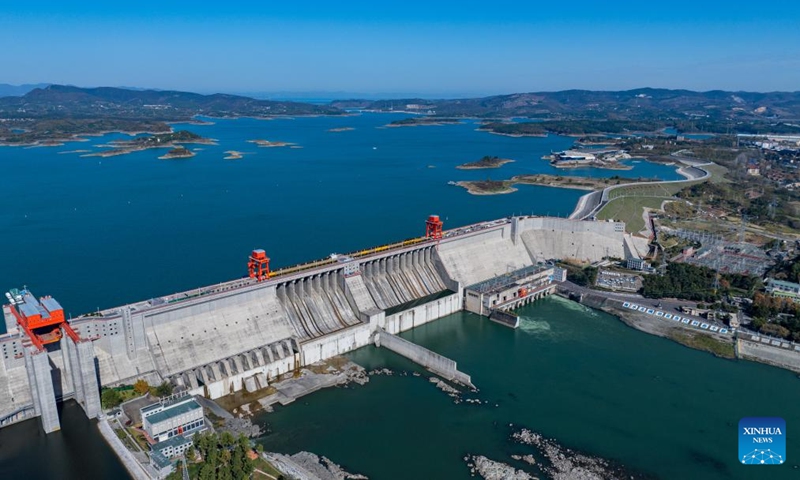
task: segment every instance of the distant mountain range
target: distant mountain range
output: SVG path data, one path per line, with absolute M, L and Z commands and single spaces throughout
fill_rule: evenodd
M 25 117 L 57 117 L 61 116 L 80 117 L 113 117 L 157 119 L 163 121 L 187 120 L 196 115 L 220 116 L 259 116 L 325 114 L 340 114 L 340 110 L 332 107 L 285 101 L 258 100 L 248 97 L 224 94 L 204 95 L 186 92 L 153 90 L 136 90 L 110 87 L 88 88 L 58 85 L 50 85 L 43 88 L 36 88 L 20 97 L 0 97 L 0 116 L 20 116 L 23 112 Z
M 302 115 L 341 115 L 352 109 L 411 112 L 449 118 L 475 117 L 494 122 L 489 130 L 504 134 L 508 118 L 533 118 L 553 123 L 538 129 L 560 133 L 611 132 L 608 127 L 613 124 L 615 132 L 636 129 L 673 127 L 681 131 L 740 132 L 800 132 L 800 92 L 774 92 L 768 93 L 672 90 L 647 88 L 615 92 L 577 90 L 501 95 L 477 98 L 431 100 L 418 98 L 381 100 L 360 99 L 335 101 L 328 104 L 316 104 L 288 101 L 263 100 L 239 95 L 220 94 L 206 95 L 186 92 L 105 87 L 91 88 L 58 85 L 8 87 L 8 91 L 19 92 L 31 88 L 21 96 L 0 97 L 0 142 L 14 144 L 38 143 L 111 130 L 134 131 L 169 131 L 168 122 L 189 121 L 196 116 L 227 117 L 264 117 Z M 523 125 L 512 129 L 529 131 L 533 127 Z
M 578 118 L 583 119 L 640 120 L 673 118 L 678 119 L 695 118 L 759 120 L 792 119 L 800 118 L 800 92 L 778 92 L 764 93 L 713 91 L 706 92 L 645 88 L 633 90 L 612 92 L 608 91 L 571 90 L 554 92 L 522 93 L 479 98 L 432 100 L 415 98 L 373 101 L 369 100 L 345 100 L 332 102 L 332 106 L 345 109 L 354 108 L 384 111 L 407 110 L 432 113 L 438 116 L 511 117 L 528 117 L 552 119 Z
M 0 97 L 13 96 L 20 96 L 24 95 L 33 90 L 37 88 L 45 88 L 50 84 L 26 84 L 20 85 L 0 84 Z

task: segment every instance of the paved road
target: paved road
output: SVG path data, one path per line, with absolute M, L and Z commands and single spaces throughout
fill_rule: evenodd
M 659 309 L 666 312 L 680 311 L 680 306 L 687 306 L 696 307 L 697 303 L 692 301 L 676 299 L 656 299 L 646 298 L 639 294 L 635 293 L 613 292 L 597 290 L 579 286 L 571 282 L 567 281 L 560 284 L 572 292 L 598 295 L 625 301 L 633 301 L 642 306 L 646 306 L 654 308 L 660 303 Z
M 653 182 L 639 182 L 623 184 L 607 187 L 600 191 L 596 191 L 585 195 L 580 198 L 573 213 L 568 217 L 571 219 L 583 220 L 597 214 L 610 200 L 609 195 L 612 190 L 625 187 L 639 185 L 669 184 L 689 182 L 708 179 L 712 176 L 709 171 L 702 168 L 703 166 L 712 165 L 712 162 L 697 163 L 696 159 L 690 163 L 687 159 L 679 158 L 675 159 L 685 165 L 678 170 L 683 172 L 688 176 L 692 176 L 688 172 L 689 169 L 694 168 L 701 170 L 705 174 L 699 177 L 695 177 L 678 180 Z

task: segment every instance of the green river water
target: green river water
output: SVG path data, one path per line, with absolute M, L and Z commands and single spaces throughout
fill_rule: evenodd
M 475 453 L 522 468 L 523 464 L 508 458 L 510 453 L 534 453 L 532 448 L 512 443 L 508 437 L 515 428 L 528 427 L 574 450 L 616 461 L 635 473 L 663 479 L 800 478 L 800 441 L 793 440 L 794 425 L 800 425 L 800 380 L 790 372 L 750 362 L 723 360 L 629 328 L 613 316 L 558 298 L 549 298 L 521 310 L 521 327 L 515 331 L 468 313 L 457 313 L 402 335 L 406 338 L 456 360 L 481 391 L 464 398 L 478 398 L 489 404 L 457 404 L 423 377 L 398 374 L 421 369 L 386 350 L 370 347 L 353 352 L 349 358 L 369 369 L 388 367 L 398 372 L 392 376 L 372 376 L 368 385 L 324 390 L 257 418 L 269 425 L 271 432 L 260 440 L 268 449 L 289 453 L 306 450 L 323 455 L 353 471 L 378 479 L 437 478 L 448 479 L 471 478 L 463 456 Z M 744 466 L 737 463 L 737 423 L 745 416 L 778 416 L 786 418 L 788 434 L 787 464 L 779 466 Z

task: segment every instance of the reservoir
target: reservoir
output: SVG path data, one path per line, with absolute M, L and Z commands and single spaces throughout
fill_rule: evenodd
M 542 155 L 571 146 L 574 140 L 566 137 L 514 138 L 478 132 L 476 122 L 431 127 L 385 128 L 403 114 L 367 114 L 338 118 L 212 120 L 214 125 L 177 126 L 217 140 L 219 145 L 198 145 L 195 158 L 180 160 L 157 160 L 163 152 L 152 150 L 116 157 L 81 157 L 75 150 L 99 150 L 96 146 L 126 135 L 114 134 L 52 148 L 1 148 L 0 159 L 4 168 L 0 200 L 7 207 L 0 212 L 0 284 L 4 289 L 23 285 L 58 298 L 67 311 L 77 314 L 243 276 L 248 252 L 264 247 L 277 267 L 421 235 L 427 214 L 440 214 L 447 228 L 515 214 L 569 215 L 582 191 L 526 186 L 509 195 L 473 196 L 447 181 L 508 178 L 521 173 L 565 174 L 541 159 Z M 793 402 L 800 392 L 795 374 L 757 364 L 721 360 L 633 330 L 611 317 L 556 298 L 524 308 L 521 329 L 511 330 L 467 314 L 456 314 L 404 334 L 406 338 L 456 360 L 481 391 L 467 396 L 482 401 L 482 405 L 457 404 L 423 378 L 400 374 L 417 368 L 386 351 L 370 347 L 351 353 L 351 358 L 369 368 L 390 367 L 399 373 L 373 377 L 368 386 L 324 390 L 257 419 L 272 429 L 260 440 L 269 449 L 288 453 L 307 449 L 373 478 L 409 478 L 409 472 L 423 472 L 427 478 L 469 478 L 463 455 L 478 454 L 509 463 L 508 453 L 528 451 L 507 441 L 513 425 L 533 429 L 570 448 L 617 461 L 634 471 L 662 478 L 759 478 L 763 470 L 737 465 L 736 426 L 742 416 L 783 416 L 791 430 L 800 420 Z M 0 431 L 0 470 L 14 478 L 121 478 L 124 471 L 75 403 L 63 405 L 62 432 L 45 437 L 34 420 Z M 601 177 L 617 175 L 678 179 L 672 167 L 638 162 L 631 171 L 575 170 L 567 174 Z M 499 169 L 462 171 L 454 166 L 491 155 L 517 160 Z M 790 439 L 787 465 L 768 470 L 777 478 L 792 478 L 800 453 Z M 247 141 L 258 139 L 295 143 L 298 148 L 259 148 Z M 229 150 L 245 152 L 241 160 L 223 160 Z
M 214 125 L 175 125 L 218 141 L 218 145 L 187 145 L 200 150 L 190 159 L 158 160 L 165 150 L 147 150 L 114 157 L 83 157 L 75 150 L 103 151 L 96 146 L 129 136 L 117 133 L 51 148 L 0 147 L 0 163 L 4 169 L 0 184 L 0 236 L 0 285 L 4 291 L 25 284 L 41 295 L 52 295 L 74 315 L 234 279 L 246 273 L 245 260 L 253 248 L 265 248 L 274 268 L 423 235 L 425 218 L 432 213 L 440 215 L 447 228 L 519 214 L 569 215 L 584 191 L 521 185 L 517 193 L 475 197 L 448 181 L 510 178 L 523 172 L 608 177 L 616 175 L 679 179 L 674 167 L 637 161 L 629 171 L 588 169 L 564 171 L 551 167 L 541 156 L 570 147 L 573 137 L 515 138 L 475 131 L 479 124 L 469 121 L 456 125 L 389 128 L 384 126 L 406 114 L 366 114 L 353 116 L 264 120 L 246 119 L 231 120 L 213 119 Z M 517 160 L 496 170 L 457 170 L 455 166 L 480 159 L 484 154 Z M 247 141 L 259 139 L 295 143 L 297 147 L 261 148 Z M 223 160 L 231 149 L 245 153 L 241 160 Z M 346 126 L 355 130 L 334 132 L 328 130 Z

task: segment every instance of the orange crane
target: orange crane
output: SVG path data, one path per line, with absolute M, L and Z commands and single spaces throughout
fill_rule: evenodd
M 249 257 L 248 266 L 249 277 L 255 279 L 259 282 L 268 279 L 270 275 L 269 268 L 269 263 L 270 259 L 266 255 L 265 249 L 254 249 Z
M 26 289 L 7 296 L 11 301 L 10 310 L 16 319 L 18 324 L 27 335 L 35 347 L 40 351 L 45 349 L 45 345 L 60 341 L 64 332 L 75 342 L 81 341 L 80 336 L 71 327 L 65 318 L 63 308 L 53 297 L 45 296 L 38 300 Z
M 426 223 L 426 238 L 438 240 L 442 238 L 443 227 L 443 223 L 438 215 L 430 215 Z

